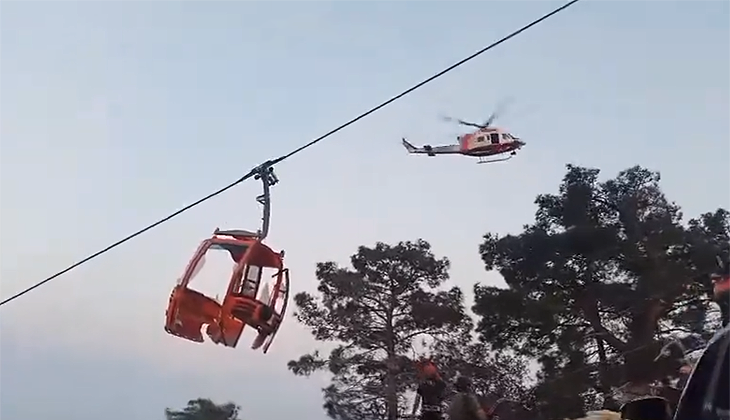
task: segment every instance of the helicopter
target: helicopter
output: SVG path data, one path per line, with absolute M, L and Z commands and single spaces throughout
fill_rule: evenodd
M 458 154 L 480 158 L 477 163 L 493 163 L 508 160 L 515 156 L 518 150 L 527 144 L 524 141 L 505 130 L 491 125 L 497 116 L 495 111 L 483 124 L 475 123 L 448 117 L 443 117 L 447 121 L 454 121 L 461 125 L 476 128 L 473 132 L 457 136 L 458 144 L 439 146 L 424 145 L 418 148 L 403 138 L 402 144 L 410 154 L 426 154 L 431 157 L 441 154 Z M 509 152 L 509 156 L 489 159 L 489 157 L 501 155 Z

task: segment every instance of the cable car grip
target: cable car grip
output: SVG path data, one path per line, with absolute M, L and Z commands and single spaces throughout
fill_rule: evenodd
M 263 193 L 256 197 L 256 201 L 263 206 L 262 226 L 258 233 L 259 238 L 262 240 L 266 238 L 269 231 L 271 211 L 270 187 L 276 185 L 279 181 L 270 162 L 266 162 L 255 169 L 254 179 L 262 181 Z

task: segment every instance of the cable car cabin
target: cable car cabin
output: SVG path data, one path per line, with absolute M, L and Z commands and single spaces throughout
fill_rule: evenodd
M 460 141 L 462 152 L 479 151 L 489 149 L 501 149 L 500 145 L 505 145 L 513 143 L 519 139 L 511 134 L 496 127 L 489 127 L 487 128 L 478 130 L 477 132 L 461 136 Z
M 206 333 L 213 342 L 229 347 L 236 347 L 246 324 L 255 328 L 258 334 L 252 346 L 253 350 L 263 347 L 263 353 L 267 352 L 279 328 L 285 314 L 288 301 L 290 280 L 288 270 L 283 267 L 283 251 L 278 253 L 262 243 L 257 234 L 241 230 L 227 231 L 216 230 L 211 238 L 201 243 L 171 295 L 166 315 L 165 331 L 173 335 L 196 342 L 203 342 L 202 327 L 206 325 Z M 222 303 L 203 294 L 189 287 L 191 282 L 204 266 L 206 253 L 212 250 L 223 250 L 228 252 L 234 264 L 227 291 Z M 273 291 L 269 292 L 268 283 L 261 289 L 261 280 L 266 270 L 275 270 L 273 277 Z

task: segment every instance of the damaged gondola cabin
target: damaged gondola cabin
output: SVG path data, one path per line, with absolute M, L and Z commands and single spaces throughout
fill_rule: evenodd
M 202 241 L 171 294 L 166 314 L 165 331 L 175 336 L 196 342 L 204 342 L 203 329 L 212 342 L 235 348 L 247 324 L 258 332 L 251 349 L 261 349 L 266 353 L 277 333 L 285 315 L 289 297 L 290 275 L 283 262 L 284 251 L 276 252 L 263 243 L 268 231 L 269 205 L 269 186 L 277 181 L 270 168 L 264 168 L 264 174 L 256 179 L 264 180 L 264 194 L 256 199 L 264 205 L 264 227 L 256 233 L 243 230 L 216 230 L 210 238 Z M 221 302 L 194 289 L 195 278 L 205 265 L 206 255 L 212 252 L 227 252 L 232 260 L 232 271 L 226 292 Z M 265 282 L 262 288 L 262 278 L 270 278 L 272 286 Z

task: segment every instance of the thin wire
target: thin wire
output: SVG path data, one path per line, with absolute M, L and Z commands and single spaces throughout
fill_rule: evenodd
M 22 296 L 34 290 L 93 259 L 158 226 L 194 207 L 234 187 L 255 175 L 258 170 L 252 170 L 251 172 L 222 188 L 184 207 L 157 221 L 94 253 L 45 279 L 0 302 L 1 306 Z
M 275 159 L 268 161 L 237 180 L 218 190 L 186 206 L 150 225 L 134 233 L 79 261 L 43 280 L 1 301 L 0 307 L 42 286 L 68 272 L 146 232 L 164 223 L 190 209 L 234 187 L 255 175 L 262 166 L 272 166 L 285 160 L 312 146 L 394 102 L 477 57 L 553 16 L 580 1 L 581 0 L 573 0 L 548 13 L 495 42 L 417 84 L 332 130 L 321 136 L 290 152 Z
M 273 161 L 273 163 L 277 163 L 290 157 L 314 145 L 332 135 L 377 111 L 420 88 L 488 51 L 513 38 L 525 31 L 541 23 L 551 17 L 575 4 L 581 0 L 573 0 L 548 13 L 495 42 L 485 47 L 469 56 L 439 72 L 397 95 L 353 119 L 345 123 L 314 140 Z

